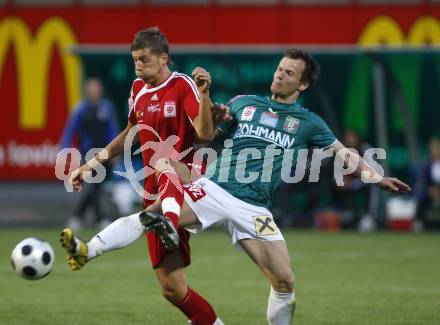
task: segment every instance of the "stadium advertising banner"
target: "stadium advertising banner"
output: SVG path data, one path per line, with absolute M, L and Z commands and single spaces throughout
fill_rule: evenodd
M 440 5 L 402 5 L 296 6 L 281 5 L 256 7 L 244 6 L 210 6 L 180 7 L 142 5 L 138 7 L 107 7 L 99 6 L 83 7 L 78 5 L 70 7 L 0 7 L 0 180 L 55 180 L 54 165 L 59 139 L 70 110 L 81 98 L 82 67 L 80 58 L 67 50 L 72 47 L 88 44 L 128 44 L 137 30 L 147 26 L 158 25 L 167 34 L 172 45 L 181 44 L 322 44 L 326 45 L 347 44 L 358 44 L 364 46 L 375 46 L 383 44 L 419 46 L 426 43 L 440 45 Z M 121 93 L 128 93 L 129 85 Z M 241 22 L 246 15 L 246 24 Z M 412 109 L 417 114 L 416 104 Z M 117 107 L 122 111 L 126 107 Z
M 6 17 L 0 21 L 0 65 L 1 81 L 0 92 L 1 96 L 0 145 L 0 178 L 5 179 L 51 179 L 53 175 L 53 165 L 58 149 L 57 142 L 68 114 L 69 108 L 76 104 L 80 98 L 80 61 L 76 56 L 66 53 L 64 49 L 77 43 L 73 27 L 60 17 L 51 17 L 43 21 L 35 32 L 30 30 L 29 22 L 17 17 Z

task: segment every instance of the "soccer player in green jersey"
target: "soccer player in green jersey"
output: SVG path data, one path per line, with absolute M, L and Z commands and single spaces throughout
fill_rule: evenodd
M 271 285 L 266 316 L 270 325 L 291 324 L 295 307 L 294 280 L 290 258 L 285 241 L 269 210 L 272 202 L 272 195 L 278 184 L 289 177 L 292 164 L 287 162 L 295 161 L 300 150 L 310 147 L 330 149 L 348 165 L 354 166 L 354 171 L 359 173 L 366 182 L 375 183 L 383 189 L 392 192 L 407 192 L 411 190 L 409 186 L 397 179 L 384 177 L 377 172 L 362 158 L 352 152 L 347 161 L 346 155 L 349 151 L 337 140 L 328 126 L 319 116 L 302 107 L 297 102 L 299 95 L 313 84 L 318 76 L 318 66 L 306 51 L 291 49 L 286 51 L 275 72 L 271 87 L 272 97 L 252 96 L 238 96 L 228 103 L 232 120 L 218 126 L 217 135 L 226 138 L 221 154 L 208 168 L 206 176 L 184 186 L 185 196 L 185 203 L 181 211 L 179 225 L 190 231 L 199 232 L 215 224 L 223 224 L 227 230 L 233 243 L 242 247 L 267 278 Z

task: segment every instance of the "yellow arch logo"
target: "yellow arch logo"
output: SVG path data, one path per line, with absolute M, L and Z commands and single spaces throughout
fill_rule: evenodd
M 408 34 L 407 39 L 409 44 L 419 46 L 429 44 L 436 45 L 440 45 L 440 22 L 434 17 L 428 16 L 426 17 L 422 17 L 416 20 L 413 24 Z
M 435 17 L 429 16 L 423 16 L 417 19 L 412 25 L 407 35 L 405 35 L 400 25 L 392 18 L 388 16 L 378 16 L 371 20 L 364 28 L 358 40 L 358 44 L 362 46 L 376 46 L 380 45 L 397 46 L 409 45 L 412 46 L 421 46 L 429 44 L 434 45 L 440 45 L 440 23 Z
M 57 46 L 60 52 L 66 86 L 67 100 L 69 107 L 73 107 L 80 99 L 80 60 L 74 55 L 66 52 L 65 48 L 77 43 L 75 36 L 70 26 L 62 19 L 55 17 L 47 19 L 39 28 L 34 39 L 26 24 L 21 19 L 14 17 L 8 17 L 0 22 L 0 76 L 4 66 L 10 42 L 14 45 L 18 77 L 19 115 L 19 125 L 21 129 L 41 129 L 45 127 L 47 110 L 48 78 L 51 66 L 51 55 L 53 46 Z

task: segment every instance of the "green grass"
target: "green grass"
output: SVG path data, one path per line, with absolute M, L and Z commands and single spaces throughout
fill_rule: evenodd
M 285 231 L 285 235 L 292 258 L 296 278 L 297 306 L 294 324 L 419 324 L 423 325 L 440 324 L 440 237 L 439 233 L 415 234 L 401 234 L 381 233 L 369 235 L 359 235 L 354 233 L 326 234 L 313 232 Z M 185 318 L 162 298 L 153 272 L 149 264 L 146 241 L 141 239 L 129 248 L 109 253 L 91 262 L 80 272 L 71 272 L 65 263 L 64 254 L 58 246 L 58 230 L 2 229 L 0 233 L 0 324 L 87 324 L 185 324 Z M 269 287 L 266 281 L 247 256 L 231 247 L 225 234 L 218 232 L 209 232 L 192 237 L 193 263 L 188 270 L 188 281 L 192 287 L 210 301 L 226 324 L 265 324 L 266 303 Z M 16 243 L 28 236 L 43 237 L 53 244 L 57 258 L 54 270 L 48 277 L 40 281 L 26 281 L 15 275 L 10 267 L 9 254 Z M 92 232 L 85 232 L 84 237 L 90 236 Z

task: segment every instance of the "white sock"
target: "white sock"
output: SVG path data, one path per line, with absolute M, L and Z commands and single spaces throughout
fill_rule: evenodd
M 123 248 L 131 244 L 144 233 L 144 228 L 139 219 L 139 213 L 128 216 L 119 218 L 92 238 L 87 244 L 88 248 L 88 260 L 112 250 Z
M 295 296 L 294 292 L 290 293 L 284 293 L 276 292 L 271 286 L 270 296 L 269 294 L 267 313 L 267 318 L 269 325 L 287 325 L 292 323 L 295 306 Z
M 172 213 L 179 217 L 181 209 L 175 198 L 171 197 L 166 197 L 168 198 L 163 199 L 161 203 L 161 207 L 164 214 L 168 213 Z
M 215 322 L 214 321 L 213 325 L 226 325 L 219 319 L 221 318 L 217 318 Z

